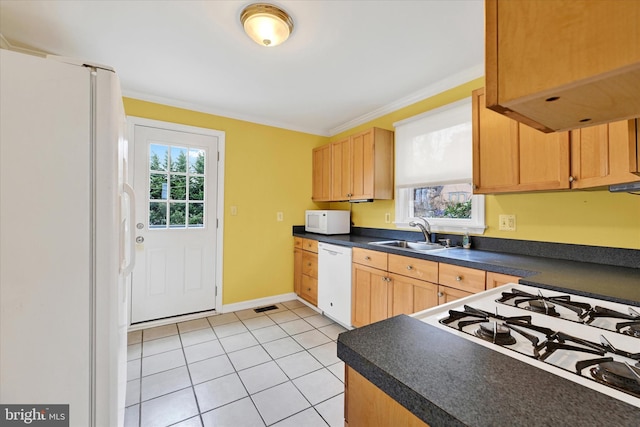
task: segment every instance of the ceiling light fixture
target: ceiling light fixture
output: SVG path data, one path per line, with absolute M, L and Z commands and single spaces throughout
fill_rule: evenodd
M 271 47 L 279 45 L 287 39 L 293 30 L 293 21 L 289 15 L 283 10 L 273 5 L 264 3 L 258 3 L 247 6 L 241 13 L 240 19 L 245 31 L 249 37 L 257 43 L 263 46 Z

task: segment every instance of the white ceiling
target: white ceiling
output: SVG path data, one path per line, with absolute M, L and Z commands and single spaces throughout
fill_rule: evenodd
M 271 1 L 284 9 L 293 17 L 295 27 L 291 38 L 279 47 L 267 48 L 257 45 L 246 36 L 239 21 L 240 11 L 252 1 L 120 1 L 0 0 L 0 32 L 12 45 L 26 47 L 112 66 L 119 73 L 124 95 L 319 135 L 332 135 L 376 117 L 482 75 L 484 53 L 483 0 L 361 1 Z

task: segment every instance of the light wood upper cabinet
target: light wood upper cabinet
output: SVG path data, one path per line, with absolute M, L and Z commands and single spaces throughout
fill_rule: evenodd
M 485 94 L 483 89 L 477 89 L 472 96 L 473 126 L 473 171 L 474 193 L 479 194 L 525 191 L 568 189 L 570 185 L 569 180 L 569 132 L 545 134 L 492 111 L 484 107 Z
M 473 91 L 473 169 L 474 193 L 479 194 L 549 190 L 594 188 L 640 180 L 637 119 L 620 121 L 571 131 L 546 134 L 501 115 L 484 107 L 484 89 Z
M 384 129 L 372 128 L 316 149 L 326 149 L 330 150 L 329 173 L 330 179 L 328 183 L 330 189 L 329 194 L 316 195 L 316 185 L 324 190 L 326 182 L 326 165 L 324 156 L 316 161 L 315 149 L 313 166 L 314 184 L 314 201 L 342 201 L 368 199 L 393 199 L 394 157 L 393 132 Z
M 487 107 L 545 132 L 570 130 L 640 116 L 640 1 L 566 0 L 486 0 L 485 5 Z
M 639 170 L 637 131 L 637 120 L 625 120 L 571 131 L 571 174 L 574 179 L 572 183 L 572 188 L 589 188 L 636 181 L 640 181 Z
M 351 140 L 347 137 L 345 139 L 331 143 L 331 196 L 332 200 L 345 200 L 351 192 L 351 178 L 352 180 L 351 166 L 352 162 L 351 157 Z
M 352 182 L 350 199 L 393 199 L 394 158 L 393 131 L 376 128 L 350 136 L 351 144 L 351 156 L 352 160 L 351 167 Z
M 326 145 L 313 149 L 312 154 L 312 201 L 331 201 L 331 149 L 330 145 Z

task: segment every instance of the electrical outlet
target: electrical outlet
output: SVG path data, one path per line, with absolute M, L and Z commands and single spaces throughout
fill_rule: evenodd
M 502 214 L 500 215 L 499 216 L 499 230 L 506 231 L 515 231 L 516 229 L 516 216 L 514 215 L 506 215 Z
M 237 211 L 237 206 L 231 206 L 230 208 L 230 212 L 232 216 L 236 216 L 238 212 Z
M 277 220 L 278 222 L 282 222 L 283 220 L 283 212 L 277 212 Z
M 390 222 L 391 224 L 391 214 L 389 213 L 385 213 L 385 223 L 389 224 Z

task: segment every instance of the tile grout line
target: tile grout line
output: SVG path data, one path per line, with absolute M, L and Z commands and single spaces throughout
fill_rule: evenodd
M 230 361 L 234 372 L 227 374 L 228 375 L 235 374 L 240 381 L 246 394 L 250 399 L 254 408 L 260 417 L 263 423 L 267 425 L 263 416 L 258 409 L 254 400 L 253 396 L 257 394 L 289 382 L 294 388 L 304 399 L 310 406 L 275 422 L 269 425 L 281 422 L 300 413 L 305 411 L 313 407 L 315 414 L 321 418 L 325 424 L 330 425 L 328 421 L 324 417 L 293 381 L 319 371 L 324 370 L 328 371 L 332 377 L 344 384 L 341 378 L 328 367 L 341 363 L 338 361 L 327 366 L 315 355 L 310 350 L 332 343 L 337 344 L 337 340 L 335 340 L 313 324 L 307 321 L 306 318 L 318 315 L 322 316 L 322 313 L 316 313 L 303 317 L 297 313 L 292 309 L 281 303 L 280 310 L 273 314 L 290 313 L 298 317 L 282 322 L 278 322 L 266 313 L 256 316 L 241 318 L 234 312 L 234 319 L 219 325 L 213 325 L 209 316 L 205 318 L 215 338 L 192 344 L 189 347 L 216 340 L 218 341 L 225 357 Z M 240 372 L 271 362 L 275 363 L 279 370 L 285 374 L 286 381 L 258 391 L 254 394 L 250 394 L 245 383 L 240 376 Z M 320 367 L 312 370 L 296 377 L 292 378 L 282 370 L 277 360 L 303 352 L 307 353 Z M 268 360 L 242 369 L 239 371 L 231 361 L 230 354 L 255 347 L 259 347 L 268 357 Z M 178 323 L 174 323 L 177 330 L 178 340 L 189 378 L 190 386 L 176 390 L 148 400 L 152 400 L 187 388 L 191 388 L 195 400 L 200 422 L 204 425 L 200 404 L 198 397 L 195 391 L 195 385 L 189 368 L 190 364 L 187 360 L 183 337 L 183 333 L 193 332 L 201 330 L 206 330 L 208 328 L 198 328 L 182 332 L 179 327 Z M 265 345 L 286 338 L 293 340 L 301 349 L 276 359 L 267 350 Z M 241 334 L 248 332 L 250 337 L 257 342 L 257 344 L 235 350 L 230 352 L 226 350 L 222 344 L 221 339 Z M 316 330 L 322 336 L 330 340 L 307 348 L 294 338 L 299 335 Z M 283 332 L 285 336 L 262 342 L 257 337 L 254 332 L 264 328 L 277 326 L 279 330 Z M 218 336 L 215 330 L 215 326 L 222 326 L 238 322 L 245 328 L 245 331 L 235 333 L 222 338 Z M 302 320 L 312 328 L 308 330 L 292 334 L 282 327 L 283 324 L 293 322 Z M 139 406 L 138 411 L 139 421 L 138 426 L 142 425 L 141 409 L 142 405 L 142 374 L 143 348 L 141 348 L 140 377 Z M 263 325 L 256 328 L 250 329 L 245 322 L 262 317 L 269 319 L 273 324 Z M 325 399 L 317 403 L 317 405 L 324 403 L 335 398 L 345 392 L 340 392 Z M 238 399 L 207 411 L 205 413 L 221 408 L 244 399 L 244 397 Z M 336 326 L 342 326 L 333 321 L 330 318 L 331 322 L 320 327 Z M 153 375 L 181 368 L 177 367 L 164 370 L 147 376 Z M 195 363 L 221 356 L 217 355 L 193 362 Z M 163 352 L 157 353 L 151 356 L 177 350 L 178 349 L 171 349 Z M 174 334 L 163 337 L 159 337 L 154 339 L 168 338 Z M 195 417 L 195 416 L 176 422 L 179 423 Z M 201 382 L 200 384 L 215 380 L 214 379 Z M 141 339 L 141 347 L 143 347 L 144 339 Z M 227 375 L 223 375 L 216 378 L 221 378 Z M 295 307 L 298 309 L 304 307 Z M 144 338 L 144 329 L 142 335 Z

